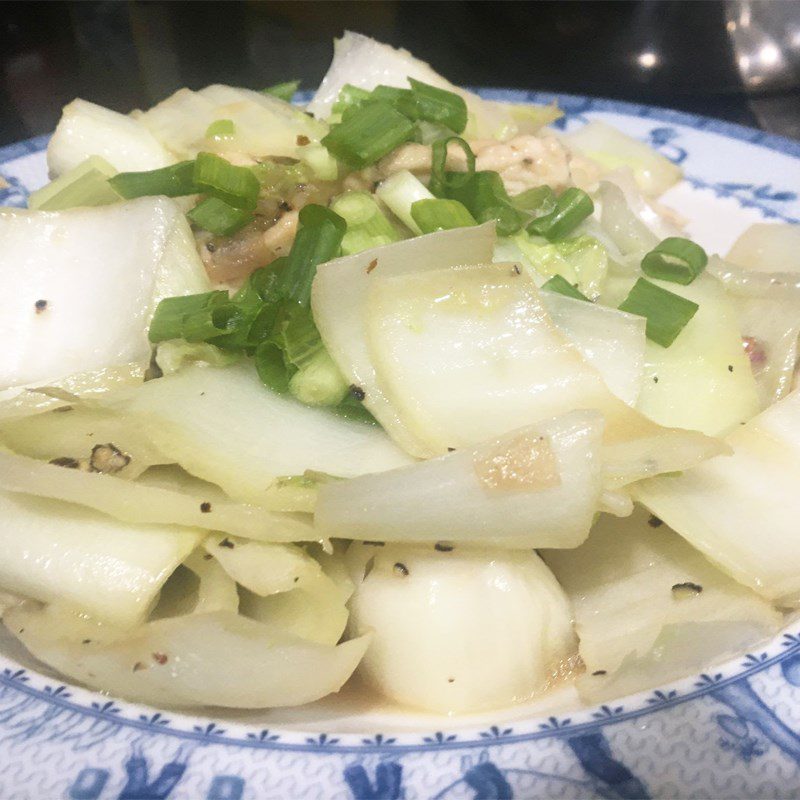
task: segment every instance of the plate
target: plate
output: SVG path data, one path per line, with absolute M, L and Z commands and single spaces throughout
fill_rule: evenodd
M 339 696 L 302 709 L 201 716 L 135 705 L 67 684 L 38 667 L 7 638 L 0 646 L 0 797 L 24 800 L 134 800 L 232 800 L 278 798 L 297 800 L 475 800 L 501 798 L 790 797 L 800 794 L 800 621 L 770 642 L 704 673 L 598 707 L 583 707 L 567 689 L 535 705 L 463 718 L 405 714 L 362 703 L 355 711 Z M 484 97 L 515 102 L 559 103 L 566 115 L 558 124 L 568 130 L 599 118 L 648 143 L 685 170 L 685 181 L 665 194 L 663 201 L 693 218 L 688 232 L 709 250 L 725 252 L 741 230 L 760 219 L 800 223 L 800 143 L 707 118 L 650 107 L 582 97 L 482 89 Z M 0 204 L 24 206 L 27 193 L 46 182 L 45 136 L 0 149 Z

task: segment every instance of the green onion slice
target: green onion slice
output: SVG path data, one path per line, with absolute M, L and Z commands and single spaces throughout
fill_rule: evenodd
M 543 284 L 541 288 L 553 292 L 578 300 L 592 302 L 572 284 L 567 281 L 561 274 L 556 274 Z
M 201 294 L 173 297 L 162 299 L 156 308 L 148 333 L 149 340 L 154 343 L 172 339 L 184 338 L 184 325 L 187 319 L 194 315 L 203 314 L 214 308 L 228 301 L 228 295 L 226 291 L 219 290 Z
M 332 259 L 339 254 L 342 240 L 346 230 L 346 223 L 338 214 L 323 206 L 311 204 L 306 206 L 300 211 L 299 220 L 300 226 L 285 265 L 276 284 L 276 289 L 283 298 L 307 307 L 310 301 L 311 286 L 318 265 Z
M 476 221 L 467 208 L 460 201 L 449 199 L 438 199 L 424 199 L 416 201 L 411 205 L 411 215 L 424 235 L 436 231 L 477 225 Z
M 407 95 L 403 95 L 398 101 L 397 109 L 414 120 L 421 120 L 442 125 L 459 134 L 463 132 L 467 123 L 467 108 L 466 103 L 462 97 L 452 92 L 409 78 L 412 91 Z
M 563 238 L 571 233 L 581 222 L 592 214 L 594 210 L 593 202 L 587 193 L 580 189 L 571 187 L 564 191 L 557 201 L 554 210 L 546 215 L 535 218 L 526 228 L 529 233 L 542 236 L 551 241 Z
M 375 162 L 401 144 L 414 137 L 414 124 L 392 106 L 389 102 L 377 101 L 354 107 L 345 112 L 341 122 L 333 126 L 321 142 L 334 157 L 354 168 L 359 169 Z
M 221 157 L 211 153 L 202 152 L 197 155 L 194 164 L 194 181 L 201 192 L 209 194 L 237 208 L 251 211 L 256 208 L 260 188 L 260 184 L 254 173 L 246 167 L 236 166 Z
M 650 277 L 684 285 L 692 283 L 705 268 L 708 261 L 707 255 L 703 248 L 688 239 L 680 237 L 670 237 L 665 239 L 651 251 L 645 255 L 641 263 L 642 271 Z
M 333 105 L 331 110 L 333 114 L 342 114 L 349 108 L 361 105 L 362 103 L 370 98 L 371 94 L 369 91 L 362 89 L 351 84 L 345 84 L 341 89 Z
M 278 98 L 287 102 L 290 102 L 300 85 L 300 80 L 294 80 L 276 84 L 261 90 L 262 94 L 267 94 Z
M 447 198 L 460 201 L 479 223 L 495 220 L 498 235 L 507 236 L 519 231 L 526 219 L 526 215 L 514 207 L 511 203 L 499 174 L 491 171 L 474 172 L 465 183 L 455 186 L 451 184 L 446 191 Z
M 237 208 L 216 197 L 207 197 L 187 213 L 189 220 L 198 227 L 217 235 L 228 236 L 242 228 L 254 218 L 251 211 Z
M 431 178 L 429 185 L 430 191 L 438 197 L 445 197 L 448 190 L 459 188 L 467 184 L 475 173 L 476 158 L 468 143 L 462 137 L 452 136 L 435 141 L 432 146 Z M 447 150 L 450 142 L 455 142 L 462 148 L 467 160 L 467 172 L 446 172 Z
M 544 185 L 529 189 L 510 198 L 511 203 L 521 211 L 534 212 L 537 216 L 549 214 L 556 208 L 557 198 L 555 193 L 550 186 Z
M 222 139 L 231 137 L 235 135 L 235 126 L 233 121 L 229 119 L 220 119 L 211 123 L 208 127 L 205 133 L 205 138 L 210 139 Z
M 114 190 L 125 199 L 132 199 L 144 196 L 164 195 L 168 197 L 175 197 L 195 194 L 200 191 L 194 180 L 194 161 L 185 161 L 163 168 L 141 172 L 128 172 L 117 174 L 109 179 L 109 183 Z
M 639 278 L 627 297 L 619 307 L 620 310 L 646 318 L 646 336 L 663 347 L 669 347 L 698 310 L 699 306 L 693 302 L 658 286 L 643 278 Z
M 254 354 L 254 360 L 257 373 L 263 384 L 271 390 L 282 394 L 288 392 L 290 380 L 295 369 L 287 369 L 281 349 L 273 342 L 267 341 L 257 347 Z

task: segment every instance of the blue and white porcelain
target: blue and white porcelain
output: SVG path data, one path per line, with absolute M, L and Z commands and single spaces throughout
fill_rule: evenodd
M 569 693 L 533 705 L 466 719 L 407 715 L 371 708 L 347 712 L 336 698 L 307 709 L 197 717 L 170 710 L 141 707 L 64 683 L 50 673 L 38 671 L 10 642 L 0 647 L 0 794 L 3 800 L 269 800 L 507 800 L 523 798 L 787 798 L 800 796 L 800 621 L 769 643 L 704 673 L 599 707 L 584 707 Z M 693 218 L 688 231 L 709 249 L 724 252 L 747 225 L 760 220 L 800 222 L 800 143 L 711 119 L 654 108 L 580 97 L 487 89 L 485 96 L 517 102 L 558 102 L 566 113 L 559 125 L 570 129 L 598 117 L 651 144 L 685 171 L 685 182 L 669 191 L 663 200 Z M 24 206 L 27 192 L 46 182 L 45 136 L 0 149 L 0 204 Z

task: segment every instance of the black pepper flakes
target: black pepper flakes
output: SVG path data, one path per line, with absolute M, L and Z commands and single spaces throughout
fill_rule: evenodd
M 226 536 L 224 539 L 219 542 L 218 546 L 224 548 L 230 549 L 234 549 L 235 545 L 234 543 L 230 541 Z
M 520 275 L 521 273 L 521 269 L 519 265 L 518 264 L 514 264 L 512 268 L 512 274 L 516 275 Z
M 71 457 L 58 457 L 49 461 L 49 464 L 70 469 L 80 469 L 80 461 Z
M 405 577 L 410 574 L 408 568 L 404 564 L 400 562 L 396 562 L 393 567 L 393 571 L 398 575 Z
M 602 676 L 607 674 L 606 670 L 601 669 L 593 672 L 592 673 L 593 676 Z
M 89 461 L 90 471 L 108 474 L 114 474 L 125 468 L 131 461 L 131 457 L 127 454 L 123 452 L 112 443 L 97 444 L 93 447 Z
M 653 382 L 657 384 L 659 381 L 659 380 L 658 376 L 653 376 Z
M 278 207 L 281 211 L 285 212 L 289 212 L 293 210 L 293 206 L 285 200 L 283 200 L 279 203 Z
M 651 515 L 648 520 L 648 525 L 653 528 L 657 528 L 663 525 L 663 521 L 659 518 L 653 515 Z
M 688 582 L 677 583 L 673 585 L 671 590 L 673 594 L 679 597 L 684 596 L 691 596 L 699 594 L 703 591 L 703 587 L 701 585 L 687 581 Z
M 293 579 L 294 584 L 295 583 L 299 582 L 299 576 L 295 576 Z
M 212 510 L 212 506 L 210 502 L 206 501 L 205 501 L 200 504 L 200 511 L 203 513 L 210 513 Z
M 212 554 L 207 553 L 203 555 L 203 559 L 209 561 L 207 560 L 211 560 L 213 558 Z
M 378 261 L 377 259 L 373 259 L 368 265 L 366 268 L 366 273 L 369 274 L 378 266 Z
M 86 645 L 91 643 L 91 639 L 85 639 L 81 641 L 83 645 Z
M 455 452 L 457 448 L 448 446 L 447 449 L 448 452 Z
M 211 241 L 208 241 L 205 246 L 207 251 L 210 253 L 214 253 L 217 249 L 215 244 Z
M 734 366 L 732 365 L 728 365 L 728 371 L 732 373 L 734 370 Z
M 141 662 L 137 662 L 133 665 L 132 670 L 133 673 L 137 672 L 141 670 L 145 669 L 145 665 Z
M 306 136 L 301 134 L 296 136 L 296 144 L 299 146 L 305 146 L 309 144 L 311 140 Z
M 365 391 L 360 387 L 353 384 L 349 386 L 349 392 L 353 398 L 359 401 L 363 401 L 365 398 Z
M 451 552 L 455 549 L 453 545 L 442 542 L 438 542 L 434 544 L 434 549 L 439 552 Z
M 154 652 L 152 655 L 154 661 L 160 665 L 163 665 L 167 663 L 168 659 L 168 655 L 158 652 Z
M 48 305 L 48 301 L 43 299 L 38 299 L 34 304 L 36 314 L 41 314 L 47 309 Z
M 455 678 L 451 677 L 450 677 L 447 679 L 448 683 L 453 683 L 455 680 Z

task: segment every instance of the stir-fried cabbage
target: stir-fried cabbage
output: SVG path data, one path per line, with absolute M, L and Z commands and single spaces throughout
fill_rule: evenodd
M 758 223 L 750 226 L 734 243 L 726 256 L 726 260 L 746 269 L 772 273 L 778 272 L 793 273 L 800 273 L 800 227 L 796 224 Z
M 602 493 L 602 466 L 600 458 L 603 423 L 600 413 L 576 411 L 517 431 L 473 449 L 467 448 L 393 471 L 328 484 L 320 487 L 314 522 L 321 536 L 392 541 L 435 541 L 444 540 L 482 544 L 505 542 L 511 547 L 574 547 L 586 537 Z
M 47 154 L 48 166 L 52 176 L 56 177 L 76 167 L 93 155 L 102 157 L 118 171 L 144 171 L 158 168 L 172 164 L 176 160 L 141 123 L 133 118 L 78 98 L 64 108 L 61 119 L 48 145 Z
M 177 478 L 173 475 L 168 488 L 141 483 L 91 471 L 43 463 L 32 459 L 0 452 L 0 489 L 54 499 L 95 509 L 123 522 L 147 524 L 166 524 L 220 531 L 257 540 L 281 542 L 312 540 L 318 538 L 308 520 L 302 515 L 275 513 L 254 505 L 233 502 L 216 492 L 197 493 L 192 485 L 182 492 Z
M 453 85 L 437 73 L 426 63 L 415 58 L 405 50 L 393 48 L 357 33 L 345 31 L 341 39 L 335 40 L 333 61 L 318 90 L 307 108 L 315 117 L 323 119 L 328 117 L 341 89 L 347 84 L 368 90 L 374 89 L 379 84 L 407 88 L 409 77 L 458 94 L 466 101 L 469 114 L 468 135 L 479 137 L 509 138 L 518 132 L 534 130 L 556 119 L 561 115 L 557 108 L 548 106 L 536 108 L 537 113 L 533 120 L 527 108 L 489 101 Z
M 266 495 L 271 484 L 280 476 L 302 475 L 308 469 L 345 477 L 389 469 L 407 464 L 411 461 L 378 427 L 346 419 L 328 410 L 304 406 L 293 399 L 267 391 L 249 364 L 238 364 L 223 369 L 193 366 L 144 384 L 139 390 L 114 403 L 115 407 L 137 421 L 145 434 L 163 454 L 192 474 L 221 486 L 231 498 L 257 504 L 270 503 Z
M 163 619 L 150 622 L 123 637 L 97 641 L 93 627 L 85 628 L 86 645 L 80 638 L 64 636 L 58 620 L 48 616 L 47 610 L 24 606 L 6 611 L 4 622 L 36 657 L 83 684 L 137 701 L 159 706 L 261 708 L 299 705 L 338 691 L 353 672 L 367 647 L 369 635 L 334 647 L 307 641 L 274 627 L 225 611 Z
M 167 198 L 143 198 L 126 203 L 96 208 L 49 212 L 5 209 L 0 212 L 0 236 L 4 245 L 0 254 L 0 275 L 4 288 L 0 304 L 0 330 L 4 343 L 0 359 L 0 388 L 36 382 L 53 381 L 76 372 L 102 368 L 142 359 L 150 355 L 146 332 L 155 304 L 163 297 L 207 290 L 208 282 L 185 219 L 178 207 Z
M 634 496 L 732 577 L 764 596 L 788 606 L 800 602 L 800 550 L 797 546 L 797 523 L 800 510 L 797 488 L 800 480 L 800 393 L 795 391 L 729 435 L 726 439 L 734 455 L 717 457 L 679 476 L 654 478 L 633 487 Z
M 0 490 L 0 544 L 3 554 L 0 564 L 0 585 L 12 592 L 46 602 L 59 602 L 103 620 L 123 626 L 130 626 L 142 620 L 155 600 L 161 587 L 174 570 L 199 543 L 203 535 L 200 531 L 165 525 L 140 526 L 119 522 L 90 510 L 58 502 Z
M 569 604 L 561 588 L 538 556 L 531 552 L 498 553 L 493 551 L 446 547 L 353 544 L 346 555 L 357 590 L 350 602 L 352 634 L 372 632 L 372 639 L 358 671 L 384 695 L 405 705 L 446 713 L 495 708 L 531 698 L 569 676 L 574 666 L 575 638 L 572 630 Z
M 601 684 L 600 678 L 611 681 L 627 659 L 648 657 L 665 626 L 674 626 L 674 638 L 685 623 L 723 622 L 752 624 L 760 631 L 751 644 L 777 630 L 782 617 L 754 592 L 731 579 L 658 519 L 639 507 L 632 516 L 622 519 L 603 515 L 594 527 L 587 541 L 574 550 L 549 550 L 541 554 L 572 602 L 580 645 L 579 651 L 588 675 L 597 674 L 591 684 Z M 663 666 L 670 664 L 674 673 L 662 677 L 666 679 L 678 678 L 691 668 L 680 652 L 667 651 L 658 656 Z M 646 688 L 652 676 L 642 670 L 640 688 Z

